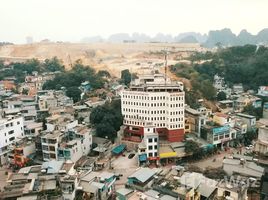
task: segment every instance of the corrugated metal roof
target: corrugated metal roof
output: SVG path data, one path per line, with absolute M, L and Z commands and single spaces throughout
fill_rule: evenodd
M 156 172 L 154 170 L 147 168 L 141 168 L 134 173 L 127 178 L 135 178 L 141 182 L 143 183 L 145 182 L 153 176 Z

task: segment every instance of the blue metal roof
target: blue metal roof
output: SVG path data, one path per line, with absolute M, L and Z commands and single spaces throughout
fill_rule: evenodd
M 145 154 L 141 154 L 143 155 L 139 155 L 139 161 L 146 161 L 147 159 L 147 155 Z
M 112 153 L 116 154 L 120 154 L 121 153 L 125 150 L 126 146 L 125 144 L 123 144 L 116 146 L 112 151 Z

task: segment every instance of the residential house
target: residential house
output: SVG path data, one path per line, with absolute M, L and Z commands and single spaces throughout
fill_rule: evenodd
M 256 117 L 254 116 L 242 113 L 237 113 L 239 114 L 236 114 L 238 118 L 240 118 L 243 122 L 247 124 L 247 130 L 250 131 L 256 131 Z
M 257 142 L 256 142 L 254 147 L 254 151 L 264 155 L 268 155 L 268 126 L 267 126 L 263 125 L 265 126 L 260 126 L 258 130 L 259 130 L 258 133 L 258 138 Z
M 24 121 L 22 117 L 20 116 L 8 116 L 10 117 L 0 119 L 0 164 L 6 164 L 7 162 L 7 154 L 10 150 L 9 146 L 13 144 L 15 142 L 21 140 L 24 136 Z
M 128 177 L 127 185 L 138 190 L 144 191 L 152 185 L 154 178 L 154 174 L 155 176 L 156 172 L 154 169 L 146 168 L 138 168 L 134 173 L 129 176 Z
M 206 125 L 207 120 L 207 116 L 203 114 L 199 111 L 196 110 L 189 107 L 186 107 L 185 110 L 185 116 L 186 120 L 185 127 L 185 132 L 188 133 L 196 133 L 199 137 L 201 132 L 201 128 L 205 123 Z
M 104 171 L 102 173 L 90 171 L 85 174 L 81 175 L 80 179 L 79 180 L 79 189 L 81 186 L 81 190 L 85 193 L 86 196 L 93 200 L 107 200 L 112 196 L 115 191 L 114 185 L 116 180 L 115 174 Z
M 220 181 L 218 185 L 217 186 L 217 192 L 216 196 L 219 198 L 234 200 L 245 200 L 248 198 L 247 195 L 247 185 L 242 182 L 242 181 L 240 182 L 235 180 L 234 182 L 227 180 L 223 180 L 225 181 Z
M 264 173 L 264 168 L 257 165 L 255 162 L 247 161 L 243 159 L 239 160 L 237 159 L 225 158 L 223 161 L 223 170 L 230 176 L 235 174 L 239 174 L 245 176 L 252 177 L 261 178 Z
M 257 95 L 261 96 L 268 97 L 268 86 L 260 86 L 258 90 L 258 91 Z

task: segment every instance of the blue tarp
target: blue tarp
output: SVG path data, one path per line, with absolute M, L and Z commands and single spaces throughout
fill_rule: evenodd
M 120 145 L 115 147 L 112 151 L 113 154 L 117 154 L 117 155 L 121 153 L 125 150 L 126 146 L 127 145 L 122 144 Z
M 139 161 L 141 161 L 142 162 L 147 160 L 147 155 L 145 154 L 141 154 L 143 155 L 139 155 Z

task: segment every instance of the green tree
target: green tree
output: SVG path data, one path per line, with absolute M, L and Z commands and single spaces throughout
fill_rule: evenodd
M 198 143 L 192 140 L 187 140 L 185 144 L 185 151 L 188 155 L 189 153 L 191 154 L 198 151 L 199 150 L 199 146 Z
M 110 78 L 111 76 L 109 72 L 105 70 L 100 70 L 99 72 L 98 70 L 97 76 L 101 77 L 105 77 Z
M 131 81 L 131 74 L 128 69 L 124 69 L 126 70 L 122 70 L 121 73 L 121 79 L 122 83 L 126 84 L 124 85 L 129 85 L 129 84 Z
M 251 104 L 247 105 L 245 108 L 244 106 L 243 113 L 244 113 L 255 116 L 257 120 L 261 118 L 262 118 L 263 114 L 262 109 L 262 107 L 256 108 Z
M 114 139 L 116 137 L 116 133 L 120 128 L 122 124 L 123 118 L 121 114 L 121 101 L 119 100 L 115 100 L 110 103 L 106 103 L 93 109 L 90 115 L 90 121 L 96 129 L 96 134 L 100 137 L 104 137 L 108 136 L 110 139 Z
M 81 96 L 81 90 L 79 88 L 75 87 L 69 87 L 68 89 L 67 87 L 66 95 L 71 98 L 72 98 L 74 102 L 78 102 L 80 100 Z
M 217 100 L 219 101 L 226 100 L 226 93 L 222 91 L 220 91 L 217 95 Z

